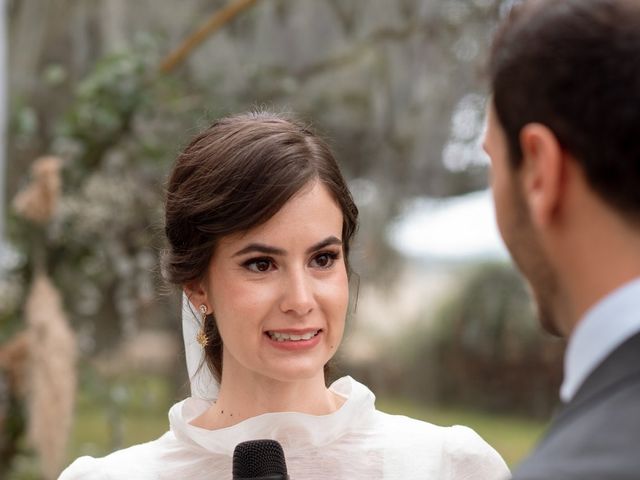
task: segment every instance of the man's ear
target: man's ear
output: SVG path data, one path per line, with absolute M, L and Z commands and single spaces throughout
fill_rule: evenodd
M 207 308 L 207 312 L 210 313 L 211 312 L 211 308 L 207 297 L 207 293 L 204 284 L 201 280 L 194 280 L 184 285 L 183 290 L 193 307 L 197 310 L 204 304 Z
M 528 205 L 532 220 L 539 227 L 547 226 L 553 219 L 562 201 L 563 178 L 566 166 L 564 152 L 555 134 L 545 125 L 537 123 L 526 124 L 521 131 L 519 138 L 523 157 L 523 161 L 520 171 L 522 189 L 525 200 Z

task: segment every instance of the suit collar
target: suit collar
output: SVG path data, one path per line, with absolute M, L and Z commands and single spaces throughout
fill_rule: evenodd
M 589 375 L 617 348 L 634 335 L 640 331 L 640 314 L 639 310 L 640 288 L 640 276 L 612 291 L 589 309 L 577 325 L 569 340 L 565 356 L 564 380 L 560 392 L 561 399 L 566 403 L 571 400 Z
M 632 380 L 640 377 L 640 333 L 637 333 L 612 352 L 592 373 L 585 381 L 571 401 L 562 405 L 553 420 L 551 426 L 545 435 L 545 439 L 552 436 L 553 432 L 564 426 L 580 415 L 583 411 L 604 398 L 610 396 L 612 392 L 628 383 L 633 384 Z
M 636 333 L 608 356 L 593 372 L 585 381 L 579 389 L 571 403 L 578 404 L 588 401 L 593 397 L 600 395 L 609 391 L 629 378 L 640 374 L 640 333 Z

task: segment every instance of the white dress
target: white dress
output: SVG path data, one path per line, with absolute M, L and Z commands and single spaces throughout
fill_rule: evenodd
M 210 431 L 189 424 L 209 407 L 210 402 L 192 397 L 174 405 L 169 412 L 170 430 L 158 439 L 115 452 L 103 458 L 81 457 L 63 472 L 58 480 L 196 480 L 231 479 L 232 457 L 235 446 L 242 441 L 267 438 L 278 440 L 283 447 L 288 471 L 292 480 L 340 479 L 457 480 L 501 480 L 509 477 L 509 470 L 499 454 L 472 430 L 464 426 L 442 427 L 403 416 L 391 415 L 375 410 L 375 396 L 368 388 L 349 377 L 343 377 L 331 385 L 330 389 L 347 400 L 332 414 L 320 416 L 297 413 L 270 413 L 251 418 L 231 427 Z

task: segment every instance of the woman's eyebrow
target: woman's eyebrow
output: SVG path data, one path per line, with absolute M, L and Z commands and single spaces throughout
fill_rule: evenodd
M 286 251 L 282 249 L 258 243 L 252 243 L 243 248 L 232 255 L 234 257 L 242 255 L 253 252 L 266 254 L 271 255 L 279 255 L 281 256 L 286 254 Z
M 283 256 L 287 254 L 286 250 L 260 243 L 251 243 L 233 254 L 232 257 L 243 255 L 249 253 L 259 253 L 268 255 Z M 342 245 L 342 241 L 334 236 L 330 236 L 306 249 L 306 254 L 317 251 L 330 245 Z
M 330 236 L 325 239 L 315 244 L 306 250 L 306 254 L 316 251 L 320 250 L 328 246 L 333 245 L 342 245 L 342 241 L 338 238 L 334 236 Z

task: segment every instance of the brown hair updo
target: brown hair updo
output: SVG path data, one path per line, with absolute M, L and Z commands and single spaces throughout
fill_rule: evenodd
M 349 273 L 348 258 L 350 243 L 357 227 L 358 211 L 333 155 L 327 144 L 299 122 L 270 112 L 257 112 L 228 117 L 217 120 L 203 132 L 195 136 L 178 157 L 168 179 L 165 210 L 165 230 L 168 246 L 163 256 L 163 274 L 169 282 L 180 287 L 203 278 L 217 244 L 222 237 L 254 228 L 266 222 L 281 209 L 286 202 L 312 180 L 317 180 L 325 186 L 340 207 L 343 215 L 342 238 L 345 262 Z M 209 340 L 205 352 L 208 365 L 216 379 L 220 382 L 222 370 L 222 342 L 213 315 L 208 315 L 204 327 Z

